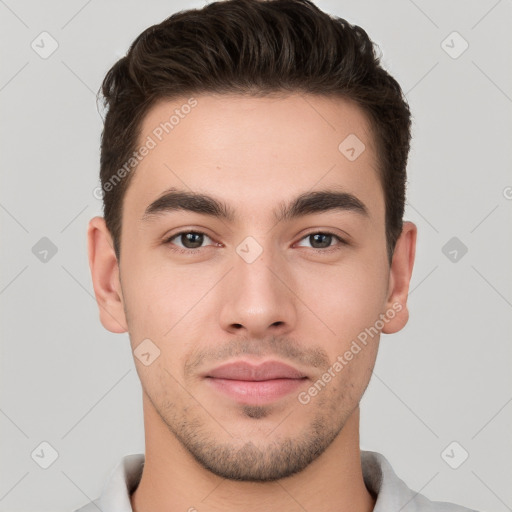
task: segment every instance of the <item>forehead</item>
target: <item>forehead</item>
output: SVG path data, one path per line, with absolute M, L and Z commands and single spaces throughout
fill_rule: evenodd
M 319 188 L 342 187 L 348 192 L 361 196 L 377 208 L 383 205 L 382 189 L 378 175 L 375 146 L 368 119 L 359 107 L 344 99 L 319 96 L 294 94 L 286 96 L 255 97 L 236 95 L 202 95 L 158 102 L 148 113 L 141 126 L 138 147 L 147 146 L 151 148 L 139 162 L 125 198 L 125 204 L 142 214 L 145 207 L 163 192 L 172 187 L 206 193 L 211 192 L 250 214 L 258 208 L 261 215 L 267 203 L 274 205 L 285 197 Z

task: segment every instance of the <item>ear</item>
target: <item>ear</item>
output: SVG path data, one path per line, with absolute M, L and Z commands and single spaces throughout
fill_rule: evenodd
M 94 291 L 99 308 L 100 320 L 104 328 L 114 333 L 128 332 L 123 304 L 122 291 L 119 276 L 119 268 L 113 245 L 112 239 L 103 217 L 98 216 L 90 219 L 87 232 L 88 242 L 88 252 L 89 266 L 91 271 Z
M 407 305 L 408 292 L 414 263 L 416 246 L 417 228 L 414 223 L 408 221 L 403 223 L 403 228 L 400 236 L 397 241 L 394 252 L 391 265 L 388 289 L 388 296 L 386 304 L 387 310 L 395 312 L 395 315 L 387 322 L 382 330 L 383 333 L 388 334 L 394 333 L 400 331 L 407 323 L 409 316 Z

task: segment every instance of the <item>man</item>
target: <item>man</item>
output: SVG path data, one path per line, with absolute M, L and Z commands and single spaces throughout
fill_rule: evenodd
M 415 254 L 416 226 L 403 220 L 407 160 L 410 140 L 410 112 L 398 83 L 381 67 L 365 30 L 324 13 L 308 0 L 229 0 L 178 13 L 143 32 L 106 76 L 102 88 L 107 110 L 101 148 L 101 177 L 105 216 L 91 219 L 88 232 L 90 267 L 102 325 L 114 334 L 128 332 L 142 386 L 146 452 L 124 457 L 106 484 L 101 497 L 79 510 L 108 512 L 230 511 L 468 511 L 458 505 L 432 501 L 406 487 L 382 455 L 359 448 L 359 403 L 370 381 L 381 334 L 398 332 L 408 321 L 407 298 Z

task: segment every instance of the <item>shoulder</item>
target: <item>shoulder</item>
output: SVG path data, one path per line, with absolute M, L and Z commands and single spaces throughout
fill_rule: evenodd
M 474 512 L 478 512 L 478 511 L 464 507 L 454 503 L 449 502 L 437 501 L 432 501 L 420 494 L 417 494 L 414 499 L 411 507 L 406 508 L 407 512 Z
M 478 512 L 476 511 L 450 502 L 434 501 L 408 487 L 406 483 L 396 474 L 388 460 L 381 453 L 361 450 L 361 458 L 364 481 L 366 486 L 376 498 L 374 512 L 387 512 L 391 510 L 399 510 L 403 512 Z

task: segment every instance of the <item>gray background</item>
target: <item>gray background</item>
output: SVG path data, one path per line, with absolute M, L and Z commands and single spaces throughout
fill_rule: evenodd
M 317 6 L 364 27 L 384 53 L 384 64 L 403 86 L 414 116 L 413 145 L 409 167 L 410 185 L 406 218 L 418 224 L 419 240 L 410 298 L 411 319 L 404 331 L 383 338 L 374 375 L 362 403 L 361 447 L 383 453 L 406 484 L 433 499 L 452 501 L 478 510 L 512 511 L 511 361 L 512 291 L 511 281 L 512 145 L 511 1 L 351 1 L 317 0 Z M 2 391 L 0 408 L 1 446 L 0 511 L 69 511 L 98 496 L 108 475 L 124 454 L 144 451 L 141 392 L 126 334 L 110 334 L 99 322 L 87 260 L 86 231 L 88 219 L 101 213 L 101 203 L 91 193 L 98 184 L 100 121 L 94 97 L 104 75 L 141 31 L 178 10 L 205 5 L 200 1 L 155 1 L 151 2 L 83 0 L 45 2 L 0 0 L 0 53 L 1 160 L 0 219 L 2 233 L 0 287 Z M 45 30 L 58 42 L 58 49 L 44 60 L 30 45 Z M 47 470 L 39 466 L 42 441 L 50 444 L 59 456 Z M 42 256 L 43 236 L 51 240 L 58 252 Z M 466 40 L 470 47 L 456 58 Z M 462 458 L 465 449 L 470 456 L 456 469 Z M 51 450 L 42 445 L 46 458 Z

